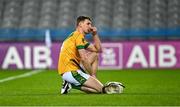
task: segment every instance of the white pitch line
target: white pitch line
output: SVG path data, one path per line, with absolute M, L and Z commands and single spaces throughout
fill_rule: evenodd
M 15 80 L 16 79 L 28 77 L 39 73 L 43 71 L 44 70 L 35 70 L 22 74 L 15 76 L 8 77 L 0 80 L 0 84 L 1 83 L 8 81 Z

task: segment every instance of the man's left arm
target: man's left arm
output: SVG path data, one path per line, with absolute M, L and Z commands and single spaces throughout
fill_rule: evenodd
M 102 52 L 102 48 L 100 39 L 97 33 L 97 28 L 96 27 L 92 27 L 92 35 L 94 43 L 93 45 L 89 45 L 87 48 L 87 50 L 98 53 Z

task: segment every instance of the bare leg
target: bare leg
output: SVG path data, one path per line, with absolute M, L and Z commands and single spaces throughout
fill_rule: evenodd
M 98 64 L 98 56 L 97 56 L 92 64 L 92 76 L 96 78 L 97 74 Z
M 103 92 L 102 91 L 103 85 L 100 81 L 95 78 L 91 76 L 90 77 L 83 85 L 84 86 L 95 90 L 99 93 Z
M 100 93 L 94 89 L 84 86 L 83 87 L 82 85 L 81 90 L 87 93 Z
M 89 52 L 87 53 L 88 55 L 89 61 L 92 66 L 92 70 L 90 75 L 96 78 L 96 74 L 98 67 L 98 54 L 94 52 Z

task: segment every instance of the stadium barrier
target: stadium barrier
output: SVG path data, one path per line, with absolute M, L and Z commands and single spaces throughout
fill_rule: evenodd
M 102 44 L 103 48 L 103 52 L 99 55 L 99 68 L 102 69 L 118 69 L 139 68 L 137 69 L 146 68 L 180 68 L 180 42 L 178 41 L 134 41 L 128 42 L 122 41 L 124 42 L 108 43 L 104 43 Z M 9 43 L 1 42 L 0 45 L 0 69 L 47 69 L 45 68 L 52 69 L 57 69 L 58 59 L 61 43 L 52 43 L 50 46 L 52 47 L 46 47 L 48 46 L 43 43 Z
M 161 28 L 155 29 L 157 28 L 153 28 L 129 29 L 131 28 L 125 29 L 118 29 L 106 28 L 98 29 L 98 32 L 101 37 L 102 40 L 104 41 L 108 40 L 114 41 L 118 41 L 122 39 L 123 39 L 127 40 L 136 38 L 146 40 L 148 40 L 152 38 L 157 39 L 166 40 L 174 38 L 176 39 L 180 39 L 180 27 L 175 27 L 177 28 Z M 0 40 L 1 42 L 8 41 L 8 42 L 17 41 L 23 42 L 28 41 L 35 42 L 44 41 L 46 31 L 49 30 L 50 32 L 52 41 L 63 41 L 73 30 L 74 32 L 74 28 L 48 29 L 24 29 L 7 28 L 5 29 L 1 28 L 0 31 Z

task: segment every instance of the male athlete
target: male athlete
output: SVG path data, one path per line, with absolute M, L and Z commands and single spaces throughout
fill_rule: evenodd
M 98 66 L 98 55 L 101 51 L 101 42 L 97 33 L 97 28 L 92 26 L 92 23 L 90 18 L 85 16 L 79 16 L 77 19 L 76 26 L 76 30 L 69 35 L 64 41 L 61 47 L 60 55 L 59 56 L 58 71 L 60 75 L 61 75 L 64 82 L 61 90 L 61 94 L 67 94 L 71 88 L 72 85 L 72 87 L 88 93 L 106 93 L 106 90 L 107 86 L 103 86 L 103 85 L 96 77 L 96 73 Z M 85 35 L 91 33 L 93 38 L 94 44 L 91 44 L 85 40 Z M 80 63 L 84 66 L 85 70 L 85 71 L 80 67 Z

